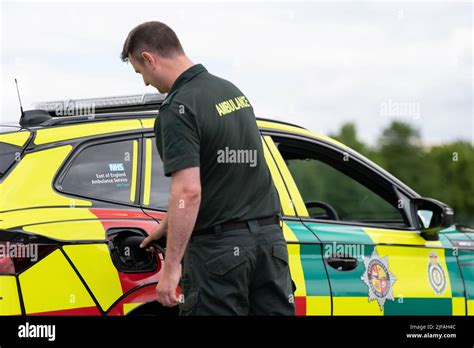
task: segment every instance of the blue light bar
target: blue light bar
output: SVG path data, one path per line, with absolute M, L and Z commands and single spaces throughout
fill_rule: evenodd
M 138 106 L 163 102 L 167 94 L 147 93 L 149 94 L 145 94 L 122 96 L 103 97 L 97 98 L 75 99 L 41 102 L 35 104 L 34 107 L 49 112 L 55 112 L 59 115 L 67 115 L 69 110 L 88 110 L 92 109 L 92 114 L 95 109 L 122 107 L 123 106 Z M 59 113 L 57 111 L 65 111 Z

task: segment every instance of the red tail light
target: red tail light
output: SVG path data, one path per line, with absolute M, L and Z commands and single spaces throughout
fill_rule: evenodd
M 12 259 L 9 257 L 4 257 L 0 256 L 0 275 L 14 275 L 15 273 L 15 268 Z
M 0 275 L 12 275 L 20 273 L 30 267 L 53 251 L 58 246 L 49 244 L 37 244 L 33 243 L 27 244 L 7 242 L 0 242 Z

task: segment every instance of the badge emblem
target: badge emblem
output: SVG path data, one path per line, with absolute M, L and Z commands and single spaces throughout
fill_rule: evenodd
M 427 274 L 428 272 L 428 279 L 432 288 L 437 295 L 441 295 L 444 291 L 446 287 L 446 275 L 443 269 L 438 260 L 438 255 L 436 251 L 431 251 L 429 255 L 429 260 Z
M 388 256 L 380 257 L 375 249 L 370 257 L 363 257 L 364 264 L 366 269 L 361 278 L 368 287 L 369 302 L 370 302 L 376 299 L 382 312 L 386 299 L 394 301 L 393 286 L 397 278 L 390 271 L 388 265 Z

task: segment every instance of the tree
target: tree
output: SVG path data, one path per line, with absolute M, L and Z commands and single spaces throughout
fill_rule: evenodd
M 418 131 L 405 123 L 394 121 L 382 133 L 378 141 L 378 155 L 381 166 L 407 184 L 422 195 L 430 195 L 437 182 L 436 169 L 433 163 L 427 159 L 425 151 L 421 145 L 421 139 Z
M 454 209 L 455 215 L 455 221 L 470 225 L 474 225 L 474 149 L 472 145 L 467 142 L 460 141 L 450 144 L 433 147 L 427 155 L 427 160 L 436 166 L 437 178 L 435 186 L 432 189 L 432 196 L 448 204 Z
M 358 140 L 357 135 L 357 131 L 355 125 L 352 123 L 346 123 L 340 128 L 339 134 L 332 136 L 337 140 L 343 143 L 356 151 L 362 153 L 360 154 L 365 154 L 367 151 L 367 146 L 362 142 Z
M 423 148 L 421 138 L 417 129 L 403 122 L 394 121 L 387 128 L 383 130 L 377 142 L 377 146 L 372 148 L 358 139 L 355 125 L 351 123 L 344 124 L 338 133 L 333 137 L 377 163 L 423 196 L 437 199 L 449 205 L 454 209 L 456 222 L 468 225 L 474 225 L 474 148 L 470 143 L 461 141 L 434 147 L 430 149 Z

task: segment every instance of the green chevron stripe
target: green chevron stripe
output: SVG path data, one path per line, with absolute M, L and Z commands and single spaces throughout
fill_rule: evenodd
M 300 247 L 301 260 L 305 279 L 306 290 L 307 296 L 329 296 L 330 294 L 329 286 L 321 254 L 321 245 L 317 244 L 302 244 Z
M 384 307 L 384 315 L 422 315 L 420 316 L 429 315 L 441 315 L 452 316 L 452 298 L 402 298 L 404 299 L 395 298 L 394 301 L 386 300 Z

